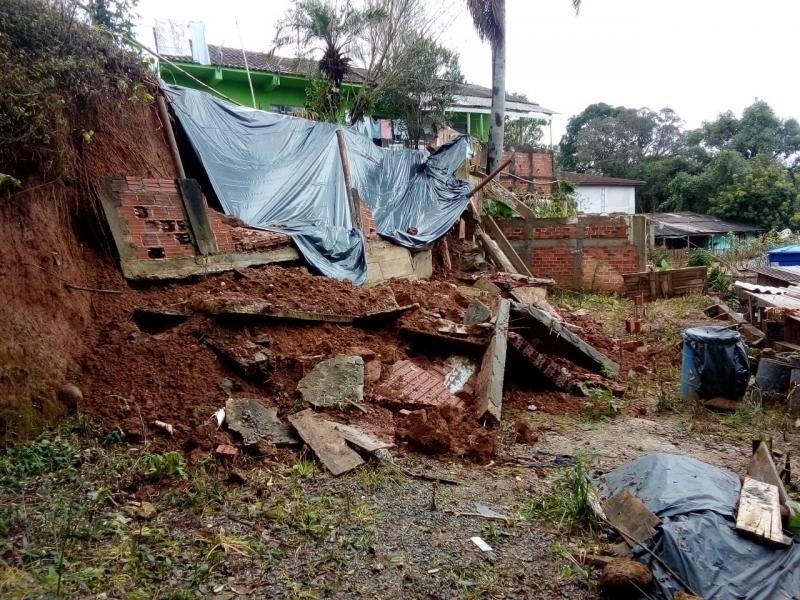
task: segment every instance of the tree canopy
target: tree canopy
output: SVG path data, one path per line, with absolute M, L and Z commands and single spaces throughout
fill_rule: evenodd
M 558 164 L 561 169 L 645 180 L 648 184 L 639 190 L 638 208 L 645 211 L 670 210 L 690 210 L 755 224 L 768 228 L 792 225 L 800 208 L 796 172 L 800 164 L 800 124 L 794 119 L 780 119 L 766 102 L 758 100 L 744 110 L 740 118 L 728 110 L 694 130 L 686 131 L 679 116 L 669 107 L 656 111 L 645 108 L 636 109 L 599 103 L 593 104 L 570 119 L 558 150 Z

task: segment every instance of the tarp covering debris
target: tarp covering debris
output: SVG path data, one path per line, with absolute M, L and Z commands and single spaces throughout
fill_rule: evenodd
M 339 125 L 312 121 L 233 105 L 204 92 L 176 86 L 165 86 L 175 114 L 205 170 L 224 211 L 241 219 L 250 226 L 290 234 L 309 263 L 325 275 L 362 284 L 366 274 L 364 238 L 361 232 L 353 228 L 336 135 Z M 467 136 L 459 137 L 431 154 L 423 150 L 392 150 L 380 148 L 355 130 L 343 128 L 352 183 L 372 212 L 377 232 L 382 236 L 411 249 L 421 248 L 445 234 L 466 208 L 469 185 L 452 174 L 473 151 Z
M 698 377 L 693 386 L 698 386 L 697 392 L 701 398 L 710 398 L 721 397 L 736 400 L 740 399 L 746 390 L 750 374 L 750 368 L 746 347 L 739 332 L 728 328 L 721 327 L 694 327 L 685 330 L 682 335 L 684 343 L 689 352 L 684 351 L 684 370 L 696 370 Z
M 735 529 L 735 509 L 740 495 L 740 482 L 737 475 L 686 456 L 657 453 L 645 455 L 606 474 L 601 481 L 601 492 L 609 496 L 626 489 L 638 498 L 664 522 L 649 547 L 658 555 L 703 598 L 746 598 L 750 600 L 800 599 L 800 546 L 794 544 L 788 548 L 775 548 L 737 533 Z M 675 592 L 684 591 L 659 563 L 640 550 L 636 557 L 648 564 L 656 576 L 656 583 L 665 598 L 672 598 Z

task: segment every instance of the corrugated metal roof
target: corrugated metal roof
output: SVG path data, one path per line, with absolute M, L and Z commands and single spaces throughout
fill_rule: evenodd
M 751 263 L 746 267 L 755 273 L 759 274 L 788 283 L 800 283 L 800 267 L 794 266 L 790 266 L 778 267 Z
M 732 221 L 727 221 L 711 216 L 688 211 L 680 211 L 665 213 L 645 213 L 645 216 L 653 222 L 655 237 L 680 237 L 696 235 L 704 235 L 732 233 L 761 232 L 765 230 L 756 226 Z

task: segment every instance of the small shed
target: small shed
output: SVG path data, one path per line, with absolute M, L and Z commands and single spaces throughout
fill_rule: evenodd
M 558 179 L 572 183 L 575 187 L 575 196 L 578 212 L 586 214 L 602 214 L 617 213 L 634 214 L 636 210 L 635 194 L 636 188 L 645 185 L 645 181 L 583 173 L 565 172 L 559 172 Z
M 800 266 L 800 245 L 791 245 L 774 249 L 767 252 L 768 259 L 770 266 L 785 267 Z
M 647 213 L 646 216 L 653 226 L 653 234 L 655 245 L 673 249 L 685 249 L 700 248 L 714 250 L 723 250 L 730 247 L 730 233 L 739 239 L 749 239 L 757 236 L 766 230 L 753 225 L 731 221 L 727 221 L 708 215 L 687 211 L 678 211 L 663 213 Z

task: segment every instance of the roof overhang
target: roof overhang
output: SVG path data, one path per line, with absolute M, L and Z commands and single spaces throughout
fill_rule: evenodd
M 456 112 L 486 114 L 491 114 L 491 98 L 486 98 L 478 96 L 473 96 L 455 95 L 452 104 L 445 110 L 448 112 Z M 506 101 L 505 106 L 506 113 L 522 117 L 543 118 L 550 118 L 556 112 L 538 105 L 529 103 L 512 101 Z

